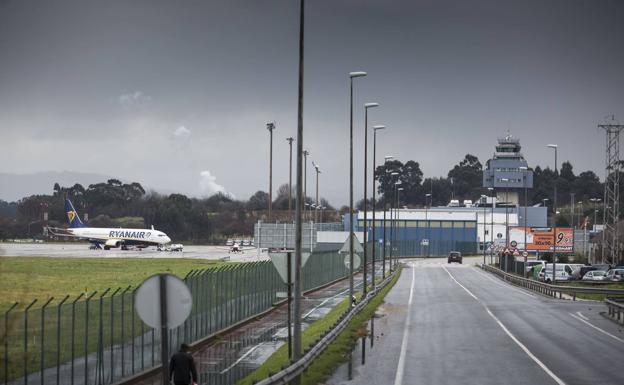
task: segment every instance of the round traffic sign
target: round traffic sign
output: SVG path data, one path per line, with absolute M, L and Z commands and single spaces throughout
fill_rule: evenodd
M 517 246 L 517 242 L 514 240 L 515 241 L 511 241 L 511 243 L 510 243 L 512 247 L 516 247 Z
M 525 251 L 521 254 L 525 257 L 528 257 L 528 253 L 529 252 Z
M 355 254 L 353 256 L 353 270 L 355 270 L 359 269 L 361 262 L 359 255 Z M 350 257 L 348 254 L 344 259 L 344 264 L 346 268 L 349 268 L 350 264 Z
M 171 274 L 162 274 L 165 281 L 166 303 L 166 316 L 168 328 L 174 328 L 183 323 L 190 314 L 192 307 L 192 296 L 189 289 L 183 280 Z M 135 308 L 140 318 L 149 326 L 153 328 L 161 328 L 160 281 L 161 273 L 148 278 L 140 285 L 135 294 Z
M 503 233 L 497 233 L 497 238 L 500 239 L 501 239 L 503 235 L 501 234 Z

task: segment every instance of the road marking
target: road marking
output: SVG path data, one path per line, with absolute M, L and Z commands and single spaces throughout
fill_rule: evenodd
M 580 312 L 580 311 L 576 313 L 577 315 L 587 321 L 590 321 L 588 320 L 590 319 L 585 316 Z
M 582 318 L 572 313 L 569 313 L 572 317 L 584 323 L 598 331 L 620 342 L 624 343 L 624 339 L 622 339 L 598 327 L 594 325 Z
M 452 274 L 443 266 L 444 270 L 448 273 L 451 278 L 470 295 L 474 298 L 484 307 L 486 311 L 512 340 L 539 366 L 559 385 L 565 385 L 565 383 L 557 376 L 543 363 L 523 344 L 508 330 L 505 326 L 490 310 L 485 303 L 480 300 L 471 292 L 454 278 Z
M 405 359 L 408 340 L 410 323 L 411 321 L 411 312 L 413 300 L 413 296 L 415 283 L 415 266 L 412 264 L 410 264 L 412 271 L 412 280 L 410 289 L 410 293 L 408 301 L 408 305 L 406 321 L 404 329 L 400 354 L 397 370 L 395 378 L 394 385 L 402 385 L 403 380 L 403 376 L 405 365 Z
M 221 370 L 220 374 L 224 374 L 234 367 L 244 359 L 250 354 L 263 344 L 263 342 L 261 342 L 250 349 L 243 355 L 231 365 L 222 371 Z
M 506 285 L 501 283 L 488 275 L 486 273 L 482 272 L 477 268 L 475 267 L 473 270 L 490 280 L 496 284 L 502 287 L 506 287 L 507 288 L 512 289 L 524 295 L 528 296 L 532 298 L 535 298 L 535 296 L 529 293 L 528 293 L 521 289 L 517 288 L 510 284 Z

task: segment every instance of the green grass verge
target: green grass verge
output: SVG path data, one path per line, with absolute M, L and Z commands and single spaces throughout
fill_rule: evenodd
M 357 315 L 353 319 L 339 335 L 311 365 L 302 377 L 302 385 L 318 384 L 330 377 L 339 365 L 347 361 L 348 357 L 368 319 L 372 316 L 377 308 L 382 302 L 385 296 L 398 280 L 401 270 L 399 270 L 392 281 Z M 319 336 L 333 325 L 347 309 L 349 299 L 345 299 L 332 309 L 325 317 L 312 323 L 302 334 L 302 344 L 304 348 L 313 345 Z M 252 373 L 238 382 L 237 385 L 250 385 L 254 381 L 259 381 L 267 377 L 271 373 L 275 373 L 281 370 L 284 365 L 288 364 L 288 347 L 285 345 L 280 348 L 266 361 Z M 358 292 L 357 297 L 362 295 Z
M 223 263 L 210 260 L 194 259 L 127 258 L 63 258 L 41 257 L 4 257 L 0 258 L 0 312 L 4 312 L 13 302 L 28 303 L 37 297 L 40 302 L 52 297 L 59 300 L 68 294 L 74 297 L 85 292 L 101 291 L 111 287 L 115 288 L 139 285 L 144 279 L 156 273 L 168 272 L 183 278 L 190 270 L 215 267 Z
M 595 288 L 624 289 L 624 283 L 609 283 L 597 285 L 591 285 L 585 284 L 581 281 L 582 282 L 571 282 L 562 284 L 565 286 L 590 287 Z M 624 298 L 624 295 L 606 295 L 602 294 L 582 293 L 577 293 L 577 298 L 591 300 L 603 301 L 607 297 L 620 298 Z

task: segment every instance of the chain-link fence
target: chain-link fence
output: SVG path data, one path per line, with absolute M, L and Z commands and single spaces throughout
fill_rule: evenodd
M 135 288 L 125 287 L 58 299 L 50 298 L 43 302 L 36 300 L 26 305 L 16 304 L 5 311 L 0 324 L 2 339 L 0 349 L 2 359 L 0 375 L 4 384 L 95 385 L 110 384 L 123 378 L 143 371 L 159 363 L 160 351 L 159 333 L 144 324 L 134 310 Z M 278 301 L 278 292 L 286 292 L 286 287 L 270 261 L 229 264 L 220 267 L 191 271 L 184 279 L 193 294 L 193 306 L 191 314 L 184 324 L 170 331 L 171 354 L 182 342 L 197 341 L 270 308 Z M 320 286 L 347 275 L 343 260 L 344 256 L 334 252 L 312 253 L 303 271 L 303 286 L 305 290 Z

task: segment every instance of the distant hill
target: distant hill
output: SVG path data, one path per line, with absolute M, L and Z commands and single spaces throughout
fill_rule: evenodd
M 58 183 L 62 186 L 72 186 L 76 183 L 82 184 L 85 188 L 90 184 L 103 182 L 114 177 L 99 174 L 63 171 L 63 172 L 48 171 L 29 174 L 0 173 L 0 199 L 10 202 L 15 201 L 28 196 L 38 194 L 52 194 L 54 183 Z

